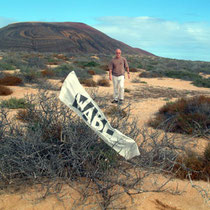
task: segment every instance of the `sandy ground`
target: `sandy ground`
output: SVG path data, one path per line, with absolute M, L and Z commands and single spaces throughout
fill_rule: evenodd
M 131 77 L 129 81 L 126 76 L 125 84 L 125 88 L 129 89 L 130 93 L 125 93 L 125 100 L 131 102 L 132 116 L 136 116 L 139 118 L 138 125 L 143 127 L 148 121 L 159 109 L 161 107 L 168 102 L 168 99 L 164 97 L 152 98 L 138 98 L 138 100 L 132 100 L 131 94 L 137 90 L 141 91 L 144 88 L 154 87 L 155 88 L 160 87 L 179 91 L 183 90 L 192 91 L 196 91 L 200 94 L 210 95 L 210 89 L 206 88 L 200 88 L 190 84 L 190 82 L 177 79 L 161 78 L 142 78 L 139 80 L 147 83 L 132 83 L 132 79 L 137 77 L 138 73 L 131 73 Z M 208 210 L 210 207 L 204 200 L 199 192 L 190 185 L 188 181 L 176 180 L 170 185 L 175 188 L 177 184 L 186 191 L 180 195 L 174 195 L 167 193 L 146 193 L 134 196 L 134 203 L 131 202 L 129 198 L 124 194 L 120 200 L 120 203 L 125 202 L 129 209 L 144 210 L 156 209 L 165 210 Z M 77 192 L 72 189 L 68 189 L 69 197 L 65 198 L 63 202 L 58 201 L 54 195 L 35 203 L 31 201 L 34 197 L 33 193 L 28 197 L 29 193 L 18 193 L 12 194 L 4 193 L 0 195 L 0 210 L 7 209 L 15 210 L 38 209 L 42 210 L 49 209 L 73 209 L 72 205 L 74 200 L 78 197 Z M 14 93 L 9 96 L 0 96 L 0 101 L 11 97 L 22 98 L 26 94 L 36 94 L 37 90 L 29 86 L 25 87 L 11 87 Z M 111 87 L 99 87 L 98 92 L 112 100 L 113 87 L 111 83 Z M 208 183 L 200 181 L 195 183 L 205 188 L 210 193 L 210 187 Z M 207 143 L 205 139 L 197 139 L 200 143 L 201 151 Z M 61 85 L 58 80 L 51 80 L 50 83 Z M 75 208 L 78 209 L 98 209 L 93 207 Z M 93 77 L 96 82 L 101 76 L 97 75 Z M 13 109 L 10 113 L 11 117 L 17 111 Z M 170 98 L 170 102 L 175 100 L 178 98 Z M 76 198 L 72 200 L 72 196 Z
M 208 88 L 203 88 L 192 85 L 190 81 L 184 81 L 179 79 L 165 78 L 141 78 L 141 81 L 143 81 L 147 82 L 148 85 L 151 85 L 157 87 L 157 86 L 161 87 L 174 88 L 172 89 L 183 90 L 187 90 L 204 91 L 208 91 Z
M 136 195 L 134 195 L 132 200 L 128 195 L 124 194 L 117 200 L 114 202 L 114 206 L 119 208 L 115 208 L 120 210 L 120 207 L 127 206 L 127 209 L 136 210 L 201 210 L 206 210 L 210 209 L 208 205 L 201 197 L 198 193 L 196 189 L 191 187 L 192 186 L 184 181 L 176 181 L 175 179 L 169 188 L 170 189 L 174 188 L 178 186 L 180 193 L 176 194 L 172 194 L 168 192 L 164 192 L 154 193 L 156 192 L 143 193 Z M 78 192 L 74 189 L 64 185 L 61 191 L 65 192 L 65 196 L 60 200 L 53 195 L 49 196 L 44 199 L 42 197 L 45 192 L 36 191 L 29 189 L 25 192 L 8 194 L 10 193 L 0 195 L 0 209 L 11 210 L 41 210 L 52 209 L 59 210 L 68 209 L 66 210 L 75 209 L 80 209 L 89 210 L 98 209 L 98 200 L 93 197 L 88 198 L 83 204 L 83 207 L 77 204 L 81 203 L 79 200 L 80 197 Z M 204 182 L 193 182 L 206 189 L 210 187 Z M 82 185 L 79 185 L 78 188 L 82 189 Z M 161 182 L 163 180 L 160 178 Z

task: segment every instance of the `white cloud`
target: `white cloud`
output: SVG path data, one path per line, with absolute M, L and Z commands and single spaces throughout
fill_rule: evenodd
M 15 21 L 15 19 L 4 17 L 0 16 L 0 28 L 5 26 L 11 23 L 14 23 Z
M 103 32 L 114 38 L 124 42 L 134 47 L 138 47 L 151 52 L 157 55 L 161 56 L 179 58 L 197 60 L 210 60 L 210 22 L 185 22 L 183 23 L 145 16 L 141 17 L 124 17 L 119 16 L 115 17 L 110 16 L 108 17 L 103 17 L 97 18 L 98 24 L 95 24 L 94 27 Z

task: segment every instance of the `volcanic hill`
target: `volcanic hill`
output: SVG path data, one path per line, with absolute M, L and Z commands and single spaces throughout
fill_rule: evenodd
M 152 56 L 153 54 L 138 48 L 134 48 L 124 43 L 117 40 L 113 39 L 105 34 L 94 28 L 83 23 L 75 22 L 20 22 L 16 23 L 10 24 L 5 27 L 0 28 L 0 50 L 8 51 L 19 51 L 52 52 L 59 52 L 82 53 L 113 53 L 113 49 L 119 48 L 124 52 L 122 53 L 130 54 L 147 55 Z

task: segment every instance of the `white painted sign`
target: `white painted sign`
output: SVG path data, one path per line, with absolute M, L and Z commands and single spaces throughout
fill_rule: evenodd
M 98 134 L 101 139 L 111 147 L 118 153 L 126 159 L 130 159 L 136 156 L 140 155 L 136 142 L 132 139 L 126 136 L 116 129 L 112 128 L 110 124 L 103 113 L 98 106 L 88 94 L 80 83 L 74 71 L 72 71 L 68 75 L 63 84 L 60 92 L 59 99 L 66 105 L 79 115 L 85 122 L 88 126 Z

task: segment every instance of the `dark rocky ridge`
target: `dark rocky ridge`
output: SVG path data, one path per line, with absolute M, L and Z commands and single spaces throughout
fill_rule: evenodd
M 129 46 L 124 43 L 117 40 L 111 38 L 105 34 L 94 28 L 82 23 L 72 22 L 20 22 L 18 23 L 14 23 L 0 29 L 0 50 L 19 51 L 51 52 L 59 52 L 82 53 L 105 53 L 103 54 L 112 53 L 116 48 L 120 48 L 123 52 L 123 53 L 130 54 L 147 55 L 152 56 L 153 54 L 138 48 L 134 48 Z

